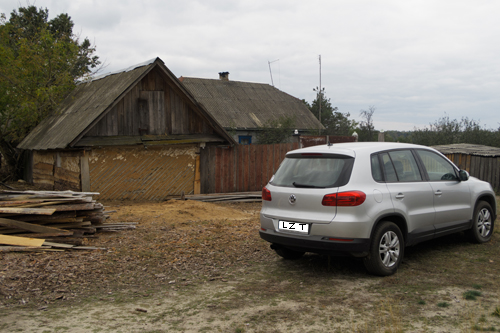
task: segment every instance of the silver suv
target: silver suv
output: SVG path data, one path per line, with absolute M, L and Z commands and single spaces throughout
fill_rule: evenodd
M 491 240 L 496 216 L 496 196 L 490 184 L 472 177 L 465 171 L 458 168 L 438 151 L 428 147 L 408 144 L 368 142 L 324 145 L 290 151 L 272 178 L 262 191 L 263 206 L 260 215 L 261 226 L 260 236 L 271 244 L 271 248 L 285 259 L 298 259 L 306 252 L 311 252 L 331 255 L 348 253 L 356 257 L 362 257 L 367 270 L 373 274 L 384 276 L 395 273 L 402 260 L 405 247 L 430 239 L 465 230 L 474 242 L 481 243 Z

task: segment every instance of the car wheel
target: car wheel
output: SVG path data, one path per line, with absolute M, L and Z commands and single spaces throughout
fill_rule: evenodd
M 388 221 L 384 221 L 379 224 L 376 229 L 372 240 L 369 255 L 364 258 L 364 264 L 366 268 L 370 273 L 381 276 L 386 276 L 394 274 L 397 270 L 403 258 L 404 252 L 404 239 L 398 226 L 394 223 Z
M 278 247 L 280 248 L 276 248 L 275 251 L 277 254 L 285 259 L 290 260 L 295 260 L 301 258 L 304 254 L 306 252 L 297 251 L 293 250 L 283 247 Z
M 491 207 L 486 201 L 482 201 L 478 203 L 475 209 L 473 217 L 473 223 L 472 227 L 468 232 L 469 235 L 472 241 L 476 243 L 481 243 L 488 242 L 491 238 L 493 233 L 494 225 L 493 216 L 493 212 Z

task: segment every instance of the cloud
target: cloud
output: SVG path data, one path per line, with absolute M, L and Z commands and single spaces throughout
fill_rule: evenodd
M 319 66 L 318 55 L 322 56 L 322 84 L 333 105 L 355 117 L 359 117 L 359 111 L 373 105 L 377 108 L 373 119 L 387 130 L 412 125 L 425 125 L 446 114 L 458 119 L 468 116 L 496 128 L 500 101 L 500 45 L 497 41 L 500 31 L 497 14 L 500 10 L 500 2 L 493 0 L 474 2 L 467 0 L 445 1 L 423 0 L 338 0 L 327 2 L 316 0 L 236 0 L 186 1 L 160 0 L 111 1 L 75 0 L 70 2 L 38 0 L 36 5 L 49 8 L 51 14 L 67 12 L 75 21 L 75 30 L 96 43 L 98 55 L 109 64 L 107 70 L 113 71 L 159 56 L 175 75 L 216 78 L 219 71 L 229 71 L 231 80 L 271 83 L 270 60 L 274 85 L 293 96 L 311 101 L 316 97 L 313 88 L 319 85 Z M 17 0 L 0 0 L 0 11 L 8 13 L 19 5 Z

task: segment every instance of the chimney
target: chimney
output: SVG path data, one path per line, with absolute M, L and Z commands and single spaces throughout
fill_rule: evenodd
M 229 81 L 229 72 L 219 72 L 219 78 L 220 80 Z

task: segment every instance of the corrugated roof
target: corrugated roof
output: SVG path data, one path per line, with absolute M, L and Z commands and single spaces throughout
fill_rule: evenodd
M 301 100 L 283 92 L 267 84 L 233 81 L 228 81 L 216 79 L 208 79 L 181 77 L 181 81 L 194 97 L 225 128 L 236 128 L 253 129 L 261 127 L 270 121 L 278 119 L 283 116 L 291 116 L 295 118 L 297 129 L 313 129 L 324 128 Z
M 56 112 L 42 121 L 17 147 L 21 149 L 60 149 L 68 147 L 71 142 L 75 139 L 91 124 L 131 86 L 131 84 L 143 76 L 155 63 L 149 63 L 151 64 L 130 70 L 111 75 L 107 75 L 99 79 L 79 84 L 62 103 Z
M 476 156 L 495 157 L 500 157 L 500 148 L 481 145 L 473 144 L 451 144 L 449 145 L 443 145 L 433 146 L 431 147 L 439 151 L 444 154 L 463 154 Z
M 131 88 L 151 70 L 158 65 L 184 93 L 194 105 L 198 106 L 195 100 L 188 91 L 165 65 L 159 57 L 114 73 L 109 73 L 79 84 L 61 104 L 56 112 L 42 121 L 17 147 L 21 149 L 41 150 L 50 149 L 63 149 L 69 147 L 105 112 L 113 107 L 125 94 Z M 223 128 L 212 115 L 200 108 L 200 112 L 216 131 L 230 143 L 235 144 L 234 140 Z

